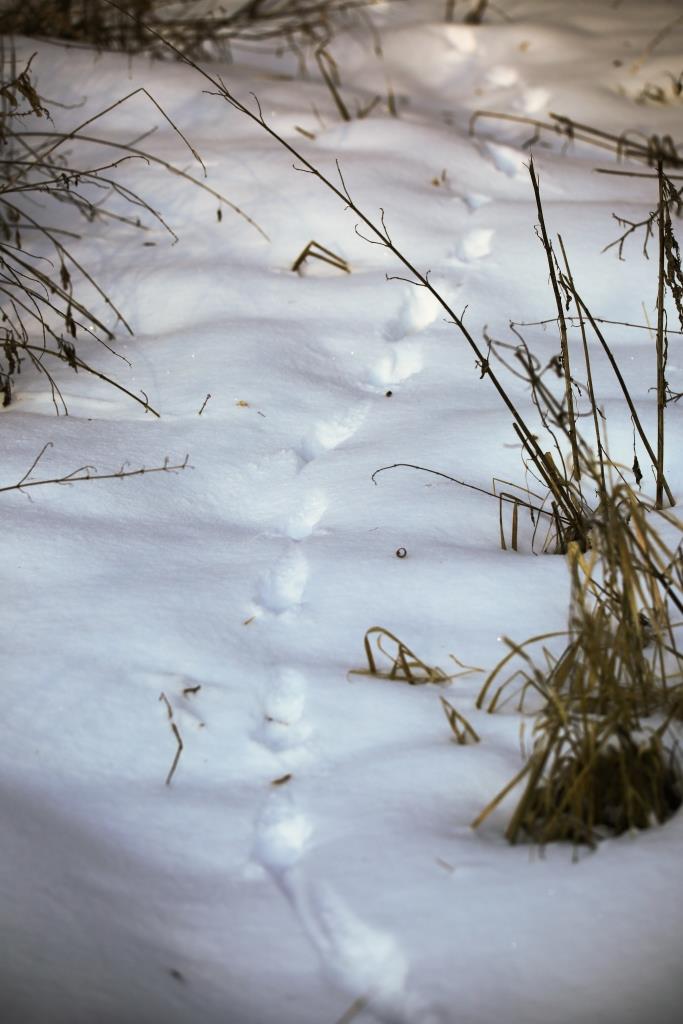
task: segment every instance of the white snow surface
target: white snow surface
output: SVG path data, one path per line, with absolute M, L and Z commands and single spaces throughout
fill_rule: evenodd
M 180 179 L 134 162 L 121 169 L 122 180 L 145 195 L 181 238 L 176 245 L 151 221 L 147 233 L 82 224 L 74 251 L 131 322 L 134 337 L 119 329 L 114 347 L 131 366 L 82 339 L 80 353 L 133 391 L 144 389 L 161 420 L 102 383 L 62 367 L 54 371 L 70 414 L 57 417 L 43 379 L 24 370 L 15 402 L 4 412 L 3 485 L 20 479 L 46 441 L 52 442 L 33 478 L 59 476 L 88 464 L 102 473 L 190 458 L 183 472 L 4 493 L 0 545 L 4 577 L 0 815 L 0 1019 L 7 1024 L 359 1024 L 670 1024 L 683 1018 L 683 819 L 573 855 L 569 845 L 509 846 L 503 835 L 514 793 L 474 832 L 471 820 L 521 767 L 520 714 L 476 711 L 481 674 L 454 680 L 446 691 L 347 673 L 365 666 L 363 635 L 371 626 L 386 626 L 430 664 L 494 667 L 506 635 L 518 640 L 565 627 L 569 584 L 563 558 L 531 553 L 528 530 L 520 553 L 500 550 L 497 501 L 407 468 L 370 476 L 393 462 L 418 463 L 488 489 L 493 478 L 525 482 L 510 418 L 461 337 L 426 291 L 384 275 L 408 276 L 388 251 L 357 236 L 355 217 L 257 126 L 213 95 L 192 68 L 18 39 L 19 55 L 31 55 L 42 95 L 80 107 L 51 110 L 59 127 L 73 126 L 127 92 L 144 85 L 202 155 L 210 183 L 258 221 L 268 239 Z M 681 71 L 681 21 L 643 57 L 650 39 L 680 14 L 679 2 L 500 0 L 481 26 L 444 23 L 442 1 L 374 7 L 385 56 L 380 61 L 362 34 L 340 35 L 331 44 L 351 111 L 391 84 L 402 116 L 391 117 L 383 101 L 365 118 L 341 122 L 325 83 L 298 75 L 295 58 L 236 49 L 233 64 L 206 66 L 248 104 L 256 93 L 269 124 L 331 176 L 337 159 L 354 200 L 374 219 L 382 207 L 391 238 L 465 316 L 471 332 L 512 340 L 507 321 L 536 321 L 554 314 L 528 173 L 530 126 L 483 119 L 469 136 L 469 117 L 477 107 L 545 118 L 550 110 L 605 129 L 682 137 L 682 101 L 638 102 L 643 86 Z M 638 220 L 654 206 L 652 180 L 595 174 L 616 161 L 609 152 L 544 135 L 532 145 L 550 230 L 562 233 L 584 299 L 603 317 L 639 323 L 655 317 L 656 260 L 645 261 L 635 240 L 622 261 L 602 248 L 616 236 L 613 211 Z M 98 123 L 97 134 L 125 142 L 158 125 L 146 146 L 194 174 L 187 148 L 140 94 Z M 606 328 L 649 429 L 654 424 L 654 345 L 647 331 Z M 632 462 L 631 427 L 616 383 L 596 352 L 594 370 L 615 459 Z M 456 746 L 438 702 L 443 691 L 482 736 L 476 746 Z M 682 499 L 681 408 L 673 405 L 668 416 L 668 477 Z M 290 264 L 312 238 L 349 261 L 350 275 L 311 260 L 298 275 Z M 530 326 L 526 340 L 545 359 L 558 348 L 553 331 Z M 176 749 L 173 722 L 185 744 L 172 783 L 164 785 Z M 670 382 L 681 391 L 677 337 L 670 353 Z M 510 381 L 516 399 L 527 402 L 524 384 Z

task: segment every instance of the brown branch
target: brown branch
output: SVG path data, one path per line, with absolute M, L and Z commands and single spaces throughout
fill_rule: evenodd
M 166 456 L 162 466 L 150 467 L 141 467 L 130 470 L 125 469 L 125 463 L 117 472 L 107 473 L 98 473 L 95 467 L 85 465 L 63 476 L 30 481 L 29 477 L 41 460 L 47 450 L 53 446 L 53 442 L 47 442 L 24 475 L 16 484 L 0 486 L 0 493 L 16 490 L 23 492 L 30 488 L 52 484 L 63 485 L 78 482 L 98 480 L 119 479 L 163 472 L 177 472 L 191 467 L 188 454 L 181 463 L 172 464 Z

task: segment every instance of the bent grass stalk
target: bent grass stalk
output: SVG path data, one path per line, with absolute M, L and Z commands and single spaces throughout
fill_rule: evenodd
M 421 659 L 396 636 L 385 628 L 376 626 L 367 630 L 364 639 L 364 646 L 369 668 L 362 670 L 351 670 L 350 674 L 359 675 L 369 675 L 374 677 L 407 682 L 411 685 L 436 684 L 444 685 L 454 677 L 446 674 L 437 666 L 431 667 Z M 390 666 L 387 670 L 380 667 L 377 655 L 388 661 Z M 387 641 L 393 646 L 393 652 L 387 649 L 384 645 Z M 373 650 L 373 640 L 376 650 Z

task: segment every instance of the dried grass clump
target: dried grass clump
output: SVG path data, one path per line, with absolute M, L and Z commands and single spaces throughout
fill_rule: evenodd
M 310 65 L 315 67 L 330 93 L 339 116 L 345 121 L 368 116 L 382 100 L 380 95 L 356 97 L 353 109 L 342 95 L 343 69 L 335 59 L 331 47 L 339 31 L 350 31 L 365 41 L 379 59 L 382 53 L 379 33 L 369 13 L 377 0 L 220 0 L 90 0 L 13 0 L 4 12 L 0 12 L 0 33 L 64 39 L 74 45 L 93 46 L 100 50 L 116 50 L 130 54 L 147 53 L 155 57 L 197 61 L 207 59 L 231 61 L 235 48 L 259 48 L 281 56 L 286 53 L 293 56 L 301 74 L 308 75 Z M 395 97 L 387 79 L 386 105 L 393 115 L 397 114 Z
M 556 840 L 594 844 L 600 838 L 663 822 L 675 812 L 683 800 L 682 767 L 675 734 L 675 720 L 683 718 L 683 656 L 677 647 L 674 614 L 683 611 L 682 544 L 673 549 L 662 537 L 662 530 L 681 533 L 683 524 L 672 515 L 640 500 L 623 480 L 609 485 L 593 518 L 590 550 L 584 554 L 577 543 L 570 544 L 567 559 L 571 582 L 568 644 L 558 657 L 544 647 L 544 664 L 539 665 L 529 649 L 561 634 L 547 634 L 518 645 L 506 640 L 510 650 L 488 676 L 476 704 L 492 712 L 514 698 L 520 711 L 531 696 L 537 711 L 533 749 L 524 767 L 472 823 L 477 827 L 516 785 L 525 780 L 524 790 L 505 833 L 512 843 L 524 836 L 540 844 Z M 584 475 L 591 470 L 596 487 L 600 480 L 599 467 L 584 467 Z
M 167 45 L 151 33 L 159 33 L 183 55 L 198 58 L 204 56 L 229 56 L 233 44 L 272 43 L 295 50 L 330 39 L 341 19 L 361 14 L 364 9 L 373 6 L 376 0 L 251 0 L 226 2 L 218 0 L 113 0 L 13 0 L 0 15 L 0 33 L 60 38 L 76 43 L 132 53 L 151 52 L 158 56 L 169 56 Z
M 437 666 L 428 665 L 395 635 L 382 627 L 375 626 L 367 630 L 364 639 L 364 646 L 368 665 L 367 669 L 352 670 L 352 674 L 365 675 L 392 680 L 404 681 L 411 685 L 436 684 L 444 685 L 454 677 L 446 674 Z M 388 662 L 388 667 L 384 668 L 380 666 L 381 661 Z
M 566 715 L 560 705 L 550 704 L 535 724 L 536 744 L 523 773 L 512 780 L 514 784 L 526 777 L 525 788 L 505 832 L 506 838 L 513 844 L 522 836 L 540 845 L 555 841 L 565 841 L 593 846 L 601 839 L 663 823 L 671 817 L 683 802 L 683 778 L 676 744 L 667 740 L 663 728 L 647 730 L 637 727 L 635 720 L 629 728 L 611 717 L 584 717 L 574 714 Z M 483 811 L 475 825 L 479 824 L 511 786 Z
M 618 706 L 625 715 L 647 716 L 659 711 L 677 713 L 683 704 L 683 655 L 678 651 L 672 612 L 683 613 L 681 581 L 681 544 L 674 550 L 662 538 L 657 522 L 674 532 L 682 532 L 683 525 L 672 513 L 655 509 L 636 496 L 622 480 L 608 491 L 601 506 L 594 512 L 590 551 L 583 554 L 576 542 L 569 547 L 567 561 L 571 582 L 568 645 L 558 659 L 545 650 L 546 665 L 540 669 L 527 649 L 560 634 L 545 634 L 518 645 L 506 640 L 510 650 L 489 675 L 478 698 L 477 706 L 493 711 L 516 696 L 521 711 L 530 689 L 546 700 L 551 692 L 582 711 L 604 714 Z M 516 657 L 523 665 L 499 683 L 500 676 Z
M 155 7 L 170 6 L 150 0 L 123 0 L 120 11 L 102 0 L 24 0 L 20 2 L 9 0 L 0 14 L 0 33 L 7 35 L 18 34 L 29 36 L 61 38 L 71 42 L 92 44 L 100 48 L 123 49 L 133 52 L 142 49 L 146 44 L 145 33 L 140 21 L 151 15 Z
M 104 233 L 111 224 L 125 224 L 143 232 L 156 222 L 175 241 L 177 237 L 158 210 L 120 180 L 117 168 L 131 160 L 142 161 L 179 176 L 212 196 L 213 201 L 246 215 L 204 182 L 133 143 L 127 144 L 109 140 L 92 129 L 106 114 L 135 95 L 145 96 L 181 139 L 204 171 L 200 157 L 147 91 L 138 89 L 66 133 L 55 130 L 47 105 L 32 83 L 33 57 L 20 67 L 13 46 L 0 39 L 0 342 L 0 389 L 3 405 L 10 405 L 16 378 L 26 364 L 47 378 L 56 412 L 68 411 L 51 369 L 59 361 L 75 370 L 93 375 L 126 394 L 156 416 L 145 394 L 136 395 L 83 360 L 76 345 L 83 338 L 96 340 L 111 352 L 117 326 L 133 333 L 124 316 L 78 258 L 74 247 L 79 222 L 100 225 Z M 65 224 L 64 207 L 71 213 Z

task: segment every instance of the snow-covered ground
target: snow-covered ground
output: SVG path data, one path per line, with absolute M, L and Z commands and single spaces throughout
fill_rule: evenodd
M 56 369 L 70 416 L 56 417 L 44 379 L 26 372 L 4 420 L 3 486 L 20 479 L 46 441 L 53 442 L 33 476 L 60 476 L 88 463 L 103 473 L 188 459 L 192 468 L 176 473 L 3 494 L 0 548 L 4 579 L 0 799 L 0 1017 L 8 1024 L 295 1024 L 380 1021 L 395 1024 L 672 1024 L 683 1016 L 683 820 L 603 843 L 574 862 L 570 846 L 510 847 L 503 836 L 514 793 L 474 832 L 469 823 L 522 765 L 517 713 L 486 714 L 473 708 L 483 675 L 456 679 L 446 691 L 347 673 L 365 666 L 363 634 L 377 624 L 394 632 L 429 664 L 452 667 L 451 655 L 488 671 L 505 650 L 498 640 L 565 628 L 569 585 L 563 558 L 500 550 L 497 501 L 436 477 L 401 468 L 370 478 L 383 465 L 415 462 L 488 489 L 493 478 L 525 482 L 509 416 L 455 327 L 425 291 L 384 275 L 406 274 L 386 250 L 358 238 L 353 215 L 262 131 L 218 97 L 187 67 L 20 40 L 44 97 L 85 106 L 50 109 L 59 127 L 72 125 L 143 84 L 203 156 L 211 184 L 257 220 L 269 240 L 183 180 L 135 163 L 120 171 L 181 236 L 84 225 L 76 252 L 135 328 L 114 346 L 132 366 L 81 340 L 80 353 L 133 391 L 144 389 L 161 420 L 92 378 Z M 324 82 L 298 77 L 294 59 L 237 51 L 232 65 L 209 65 L 245 103 L 256 93 L 268 122 L 328 174 L 338 159 L 353 200 L 374 218 L 382 207 L 392 239 L 450 300 L 475 336 L 510 338 L 507 322 L 547 319 L 554 311 L 528 173 L 530 127 L 485 119 L 468 135 L 469 116 L 477 107 L 545 118 L 550 110 L 607 130 L 682 135 L 682 105 L 665 74 L 682 72 L 680 2 L 501 0 L 480 27 L 444 23 L 442 1 L 375 7 L 385 58 L 380 62 L 362 33 L 332 43 L 350 109 L 392 86 L 402 116 L 393 118 L 382 102 L 367 118 L 341 122 Z M 653 181 L 595 174 L 616 163 L 611 153 L 545 136 L 532 145 L 550 231 L 563 233 L 578 287 L 597 315 L 636 323 L 655 319 L 656 267 L 632 241 L 624 262 L 600 250 L 619 233 L 612 212 L 638 220 L 654 206 Z M 186 147 L 145 98 L 138 95 L 98 124 L 98 134 L 126 142 L 158 124 L 146 147 L 194 173 Z M 611 328 L 609 335 L 648 429 L 654 425 L 654 343 L 647 331 Z M 614 459 L 632 463 L 632 430 L 615 381 L 597 355 L 594 369 Z M 668 414 L 668 478 L 683 500 L 681 408 Z M 470 720 L 483 742 L 456 746 L 438 700 L 442 692 Z M 289 265 L 311 239 L 348 260 L 351 275 L 309 260 L 300 276 Z M 536 326 L 524 334 L 540 357 L 557 350 L 556 333 Z M 679 338 L 672 336 L 669 379 L 680 392 Z M 665 87 L 669 102 L 637 101 L 647 82 Z M 172 783 L 164 785 L 176 748 L 173 724 L 185 743 Z M 525 402 L 523 383 L 510 381 L 511 393 Z

